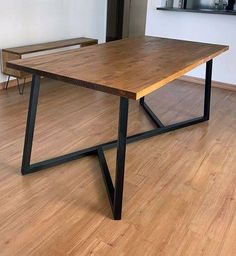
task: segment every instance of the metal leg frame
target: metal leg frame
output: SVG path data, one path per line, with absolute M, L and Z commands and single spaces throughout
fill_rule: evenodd
M 34 131 L 37 108 L 40 84 L 40 76 L 34 75 L 32 82 L 30 99 L 26 131 L 24 148 L 22 166 L 22 174 L 24 175 L 35 172 L 84 157 L 97 154 L 100 165 L 109 200 L 113 214 L 114 220 L 120 220 L 122 216 L 122 201 L 123 197 L 124 175 L 125 167 L 126 145 L 138 141 L 193 125 L 209 120 L 210 110 L 211 83 L 212 73 L 212 60 L 210 60 L 206 66 L 205 100 L 204 101 L 204 112 L 203 116 L 189 120 L 165 126 L 155 115 L 145 102 L 143 97 L 140 101 L 140 103 L 144 108 L 148 115 L 153 121 L 156 124 L 157 128 L 127 137 L 128 109 L 128 99 L 123 97 L 120 98 L 120 112 L 119 117 L 118 140 L 112 141 L 81 150 L 37 163 L 31 164 L 30 163 Z M 104 151 L 117 147 L 117 152 L 116 173 L 115 184 L 113 184 L 107 163 L 105 157 Z
M 17 77 L 17 82 L 18 90 L 20 95 L 23 95 L 26 81 L 26 78 L 24 78 L 24 82 L 22 86 L 20 86 L 20 83 L 18 78 Z M 8 79 L 5 85 L 4 89 L 7 90 L 8 90 L 8 87 L 10 79 L 11 76 L 9 74 Z
M 10 79 L 11 76 L 9 74 L 8 79 L 5 85 L 4 89 L 7 90 L 8 88 L 9 83 Z
M 26 78 L 24 78 L 24 82 L 22 86 L 20 86 L 20 83 L 18 78 L 17 77 L 17 82 L 18 90 L 20 95 L 23 95 L 25 86 Z

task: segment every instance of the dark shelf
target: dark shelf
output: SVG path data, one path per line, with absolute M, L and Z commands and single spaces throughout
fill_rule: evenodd
M 189 12 L 200 13 L 215 14 L 232 15 L 236 15 L 236 11 L 219 10 L 213 9 L 191 9 L 175 8 L 157 8 L 157 10 L 169 11 L 182 12 Z

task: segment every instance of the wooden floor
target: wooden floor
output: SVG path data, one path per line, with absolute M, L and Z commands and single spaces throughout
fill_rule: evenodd
M 236 256 L 236 100 L 236 93 L 213 88 L 212 113 L 210 123 L 205 123 L 129 145 L 127 155 L 123 220 L 117 222 L 113 221 L 98 162 L 95 156 L 85 158 L 38 173 L 22 177 L 20 171 L 29 88 L 23 96 L 19 96 L 16 89 L 0 91 L 0 256 L 16 256 L 34 255 L 49 256 L 77 255 L 116 256 L 160 256 L 200 255 L 215 256 Z M 118 109 L 118 97 L 44 79 L 42 86 L 32 160 L 38 161 L 116 138 Z M 202 110 L 203 96 L 203 87 L 181 81 L 176 81 L 148 97 L 147 101 L 163 122 L 167 124 L 201 115 Z M 152 124 L 136 101 L 130 101 L 129 135 L 152 128 Z M 112 174 L 115 166 L 115 150 L 105 152 Z

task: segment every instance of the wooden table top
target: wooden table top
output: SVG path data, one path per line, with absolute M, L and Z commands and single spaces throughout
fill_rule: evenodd
M 3 51 L 21 55 L 26 54 L 38 52 L 43 51 L 56 49 L 61 48 L 78 45 L 86 45 L 95 44 L 99 41 L 96 39 L 94 39 L 81 37 L 79 38 L 68 39 L 56 41 L 31 45 L 18 47 L 10 48 L 3 49 Z
M 53 54 L 8 62 L 6 66 L 30 73 L 44 76 L 101 91 L 138 100 L 142 97 L 152 92 L 200 65 L 216 57 L 228 49 L 228 46 L 201 43 L 186 41 L 144 36 L 130 39 L 125 39 L 113 42 Z

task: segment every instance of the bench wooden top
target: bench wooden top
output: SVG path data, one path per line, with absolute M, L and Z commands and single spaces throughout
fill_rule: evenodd
M 130 39 L 125 39 L 118 41 L 87 47 L 80 49 L 21 60 L 7 62 L 9 67 L 28 72 L 29 73 L 36 74 L 71 83 L 101 91 L 138 100 L 142 97 L 152 92 L 200 65 L 212 59 L 228 49 L 228 46 L 217 45 L 170 39 L 151 37 L 144 36 Z
M 43 51 L 50 50 L 67 47 L 77 45 L 81 45 L 83 46 L 92 44 L 96 44 L 98 41 L 99 40 L 89 38 L 79 37 L 81 38 L 76 38 L 63 40 L 45 43 L 43 43 L 31 45 L 19 47 L 9 48 L 3 49 L 3 51 L 21 55 L 26 54 Z

